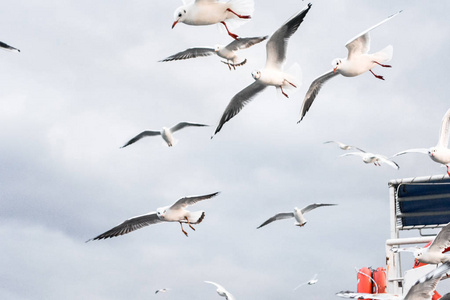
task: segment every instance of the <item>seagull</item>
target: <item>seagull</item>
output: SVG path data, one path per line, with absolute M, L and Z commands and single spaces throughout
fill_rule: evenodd
M 334 143 L 338 145 L 340 149 L 345 150 L 349 150 L 354 149 L 358 150 L 362 152 L 366 152 L 365 151 L 357 147 L 345 144 L 338 141 L 325 141 L 327 142 L 323 142 L 325 143 L 323 144 Z
M 183 0 L 184 5 L 177 8 L 174 14 L 175 21 L 172 26 L 173 29 L 177 23 L 180 22 L 190 25 L 210 25 L 220 23 L 224 25 L 228 33 L 232 38 L 236 39 L 239 37 L 235 34 L 230 32 L 226 22 L 235 21 L 244 21 L 250 19 L 254 9 L 254 0 L 231 0 L 225 3 L 217 0 L 196 0 L 188 4 Z
M 381 162 L 385 163 L 394 168 L 398 170 L 399 168 L 398 164 L 385 156 L 384 156 L 380 154 L 375 154 L 367 152 L 352 152 L 341 155 L 341 157 L 346 156 L 358 156 L 362 157 L 363 162 L 367 164 L 370 163 L 374 163 L 375 166 L 380 166 L 380 162 Z
M 185 122 L 181 122 L 171 128 L 163 127 L 161 131 L 147 130 L 142 132 L 130 140 L 123 146 L 120 148 L 124 148 L 134 143 L 143 138 L 148 136 L 152 136 L 161 135 L 162 137 L 169 147 L 172 147 L 175 142 L 175 140 L 173 136 L 173 133 L 177 131 L 186 127 L 192 126 L 193 127 L 200 127 L 209 126 L 209 125 L 194 123 Z
M 294 208 L 294 212 L 286 213 L 279 213 L 275 215 L 267 220 L 256 229 L 258 229 L 274 221 L 291 218 L 295 218 L 296 222 L 295 225 L 298 226 L 303 227 L 307 222 L 308 221 L 304 218 L 304 214 L 312 210 L 322 206 L 333 206 L 338 204 L 329 204 L 315 203 L 307 206 L 301 209 L 299 209 L 296 207 Z
M 195 231 L 195 229 L 191 224 L 199 224 L 205 218 L 205 211 L 199 211 L 191 212 L 185 209 L 187 207 L 203 200 L 209 199 L 217 195 L 219 192 L 200 196 L 192 196 L 181 198 L 171 206 L 166 206 L 158 208 L 155 212 L 150 212 L 144 215 L 136 216 L 126 220 L 113 228 L 87 241 L 104 239 L 119 236 L 133 231 L 149 225 L 164 222 L 179 222 L 183 233 L 188 236 L 187 232 L 183 228 L 182 223 L 187 223 L 191 229 Z
M 315 274 L 313 277 L 313 278 L 306 282 L 302 283 L 295 288 L 294 287 L 294 291 L 298 289 L 300 287 L 306 284 L 311 285 L 313 285 L 317 283 L 318 281 L 317 277 L 318 275 L 319 274 Z
M 9 45 L 5 43 L 0 41 L 0 47 L 7 50 L 16 52 L 20 52 L 20 50 Z
M 205 283 L 209 283 L 215 285 L 217 288 L 217 290 L 216 290 L 219 295 L 225 297 L 226 300 L 235 300 L 234 296 L 230 293 L 222 286 L 214 282 L 210 281 L 205 281 Z
M 443 118 L 438 142 L 436 146 L 428 149 L 426 148 L 419 148 L 406 150 L 395 154 L 394 157 L 402 154 L 415 152 L 416 153 L 423 153 L 428 154 L 431 159 L 436 162 L 446 166 L 447 170 L 447 174 L 450 176 L 449 166 L 450 162 L 450 149 L 448 148 L 449 140 L 450 116 L 450 108 L 445 114 Z
M 240 111 L 247 103 L 251 101 L 253 97 L 265 89 L 269 85 L 275 86 L 285 97 L 289 96 L 283 91 L 283 87 L 287 87 L 291 86 L 295 88 L 299 85 L 297 78 L 282 71 L 282 67 L 286 58 L 287 46 L 289 38 L 295 33 L 311 7 L 311 2 L 307 7 L 292 17 L 273 34 L 269 39 L 266 45 L 266 64 L 263 70 L 252 72 L 252 76 L 255 80 L 254 82 L 235 95 L 231 100 L 224 112 L 214 134 L 216 134 L 220 131 L 224 124 L 240 112 Z
M 168 291 L 169 290 L 171 289 L 167 288 L 162 288 L 164 289 L 159 289 L 155 291 L 155 294 L 160 293 L 158 292 L 164 293 Z
M 438 283 L 447 273 L 450 269 L 450 263 L 446 262 L 419 279 L 408 291 L 405 296 L 400 296 L 386 293 L 382 294 L 358 293 L 347 291 L 343 291 L 336 294 L 337 296 L 345 298 L 358 299 L 375 299 L 386 300 L 390 299 L 395 300 L 431 300 L 435 290 Z
M 441 253 L 447 248 L 450 247 L 450 223 L 443 227 L 437 235 L 434 240 L 429 247 L 423 248 L 412 247 L 402 248 L 394 248 L 391 250 L 395 253 L 397 252 L 406 251 L 413 252 L 415 257 L 419 262 L 429 264 L 437 264 L 441 263 L 450 262 L 450 254 Z
M 347 58 L 338 58 L 333 60 L 332 63 L 333 69 L 320 76 L 313 81 L 307 92 L 302 105 L 299 123 L 304 117 L 306 113 L 309 109 L 324 83 L 328 80 L 340 74 L 346 77 L 353 77 L 369 71 L 378 79 L 385 80 L 382 76 L 375 74 L 371 69 L 378 65 L 380 66 L 388 68 L 392 66 L 383 64 L 392 58 L 393 51 L 393 47 L 390 45 L 377 53 L 369 54 L 370 46 L 370 39 L 369 32 L 375 28 L 381 25 L 397 15 L 402 11 L 399 12 L 389 17 L 368 29 L 364 31 L 348 41 L 345 46 L 348 50 Z
M 184 51 L 175 54 L 160 61 L 160 62 L 164 62 L 177 60 L 181 60 L 199 57 L 208 56 L 216 54 L 220 57 L 225 59 L 224 63 L 228 66 L 229 69 L 244 65 L 247 61 L 246 59 L 240 60 L 236 53 L 239 50 L 248 48 L 267 39 L 267 36 L 262 37 L 238 38 L 225 46 L 221 45 L 216 45 L 215 48 L 198 47 L 194 48 L 190 48 Z

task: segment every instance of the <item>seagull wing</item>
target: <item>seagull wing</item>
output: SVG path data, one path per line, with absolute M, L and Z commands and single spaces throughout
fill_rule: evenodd
M 449 137 L 450 117 L 450 109 L 449 109 L 444 116 L 442 121 L 442 125 L 439 138 L 438 145 L 438 146 L 443 147 L 448 147 L 449 141 Z
M 150 212 L 150 213 L 143 215 L 130 218 L 120 224 L 109 230 L 99 235 L 98 236 L 87 241 L 88 242 L 92 240 L 98 240 L 103 239 L 110 238 L 126 234 L 133 231 L 149 225 L 158 223 L 163 222 L 157 216 L 156 212 Z
M 266 88 L 266 85 L 257 80 L 248 86 L 233 97 L 230 102 L 226 108 L 214 133 L 214 135 L 218 133 L 226 122 L 227 122 L 241 111 L 244 106 L 251 101 L 253 97 Z
M 255 37 L 243 38 L 239 38 L 235 40 L 228 44 L 225 48 L 230 51 L 236 51 L 241 49 L 245 49 L 250 47 L 267 39 L 268 37 L 269 36 L 265 36 L 263 37 Z
M 312 210 L 322 206 L 334 206 L 338 204 L 329 204 L 317 203 L 313 203 L 315 204 L 311 204 L 301 209 L 301 213 L 304 214 Z
M 397 153 L 392 156 L 393 157 L 401 155 L 408 153 L 419 153 L 428 154 L 428 149 L 426 148 L 413 148 L 415 149 L 410 149 L 403 151 Z
M 210 125 L 196 123 L 182 122 L 179 123 L 171 128 L 170 129 L 171 132 L 174 132 L 186 127 L 203 127 L 208 126 Z
M 350 152 L 348 153 L 347 153 L 340 155 L 340 157 L 349 156 L 358 156 L 363 157 L 368 153 L 362 152 Z
M 178 60 L 182 60 L 194 58 L 199 57 L 211 56 L 211 55 L 215 54 L 215 50 L 211 48 L 190 48 L 185 50 L 168 57 L 162 60 L 159 61 L 162 62 Z
M 450 247 L 450 223 L 443 227 L 429 247 L 429 251 L 433 251 L 437 252 L 442 253 L 444 249 Z
M 219 194 L 219 192 L 215 192 L 215 193 L 205 195 L 197 196 L 193 196 L 185 197 L 180 199 L 171 206 L 170 209 L 179 209 L 184 208 L 188 206 L 192 205 L 200 201 L 208 199 L 213 197 Z
M 294 217 L 294 213 L 292 212 L 290 213 L 279 213 L 265 221 L 265 222 L 258 227 L 256 228 L 258 229 L 274 221 L 291 218 Z
M 347 147 L 349 148 L 345 150 L 354 149 L 361 151 L 361 152 L 365 152 L 365 151 L 357 147 L 349 145 L 347 145 L 341 142 L 337 141 L 327 141 L 325 142 L 324 143 L 324 144 L 333 143 L 337 144 L 338 145 L 340 146 L 338 147 Z
M 314 100 L 318 94 L 324 83 L 328 80 L 338 75 L 340 73 L 336 72 L 333 72 L 333 70 L 331 70 L 326 73 L 320 76 L 313 81 L 310 86 L 304 98 L 300 114 L 300 119 L 298 123 L 303 119 L 307 112 L 310 108 Z
M 142 132 L 130 140 L 123 146 L 121 148 L 127 147 L 128 146 L 143 138 L 147 136 L 153 136 L 160 135 L 162 134 L 158 131 L 144 131 Z
M 369 299 L 386 300 L 395 299 L 399 299 L 401 298 L 395 295 L 391 294 L 384 293 L 386 294 L 377 294 L 363 293 L 359 293 L 348 291 L 342 291 L 337 293 L 336 294 L 336 295 L 343 298 L 358 299 Z
M 5 49 L 7 50 L 20 52 L 20 50 L 9 45 L 5 43 L 0 41 L 0 47 Z
M 391 160 L 390 160 L 386 157 L 382 155 L 375 155 L 376 158 L 380 161 L 385 163 L 394 168 L 398 170 L 400 168 L 397 163 Z
M 266 59 L 266 67 L 271 67 L 280 69 L 285 60 L 286 56 L 287 44 L 289 39 L 297 30 L 306 15 L 311 7 L 311 3 L 309 3 L 306 8 L 305 8 L 292 17 L 277 30 L 269 39 L 266 45 L 267 58 Z
M 419 282 L 412 286 L 404 298 L 404 300 L 431 300 L 437 285 L 440 279 L 440 278 L 441 277 L 437 278 L 430 279 L 424 282 L 420 283 Z
M 348 41 L 345 46 L 348 50 L 348 59 L 352 59 L 350 58 L 355 54 L 359 54 L 357 55 L 369 53 L 370 47 L 370 40 L 369 33 L 370 31 L 386 22 L 400 13 L 402 11 L 399 11 L 373 26 L 366 30 L 362 32 L 353 38 Z

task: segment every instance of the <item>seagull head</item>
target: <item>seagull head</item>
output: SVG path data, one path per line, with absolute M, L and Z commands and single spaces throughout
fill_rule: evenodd
M 220 51 L 222 49 L 223 49 L 224 46 L 222 45 L 215 45 L 214 50 L 216 53 Z
M 420 260 L 423 254 L 423 249 L 421 248 L 417 248 L 419 249 L 415 249 L 413 252 L 415 259 Z
M 162 207 L 157 209 L 156 214 L 157 212 L 157 217 L 162 220 L 166 219 L 165 218 L 165 217 L 168 207 L 166 206 L 167 207 Z
M 261 75 L 261 71 L 254 71 L 251 73 L 253 78 L 256 80 L 260 79 Z
M 186 12 L 187 14 L 186 6 L 181 6 L 175 10 L 174 17 L 175 20 L 172 26 L 172 30 L 178 22 L 183 22 L 185 18 Z
M 342 62 L 342 59 L 341 58 L 337 58 L 333 60 L 332 63 L 333 68 L 333 72 L 337 72 L 336 71 L 339 67 Z

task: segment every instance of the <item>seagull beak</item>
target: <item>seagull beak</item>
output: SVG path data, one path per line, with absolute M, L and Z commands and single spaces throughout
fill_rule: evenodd
M 179 19 L 178 19 L 173 23 L 172 28 L 172 30 L 179 21 Z
M 337 69 L 337 68 L 336 66 L 333 70 L 333 73 L 335 73 Z

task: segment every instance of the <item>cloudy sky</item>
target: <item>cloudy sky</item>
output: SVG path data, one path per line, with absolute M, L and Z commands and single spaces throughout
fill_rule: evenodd
M 337 140 L 388 156 L 405 149 L 436 145 L 441 119 L 450 106 L 448 95 L 448 74 L 450 46 L 449 3 L 422 1 L 316 1 L 297 32 L 290 38 L 286 67 L 299 62 L 303 75 L 302 86 L 288 99 L 278 98 L 274 88 L 268 88 L 250 103 L 211 140 L 212 133 L 231 97 L 252 82 L 251 71 L 265 66 L 264 42 L 242 52 L 249 62 L 232 72 L 215 57 L 163 63 L 157 61 L 189 47 L 230 43 L 231 38 L 214 26 L 195 27 L 179 24 L 172 30 L 173 13 L 182 1 L 156 1 L 16 0 L 2 3 L 0 40 L 22 50 L 20 54 L 0 50 L 0 204 L 0 299 L 10 299 L 218 299 L 214 287 L 203 282 L 208 279 L 222 284 L 238 299 L 332 299 L 339 290 L 356 290 L 355 268 L 385 266 L 384 244 L 389 235 L 388 181 L 392 179 L 441 174 L 446 171 L 424 155 L 414 154 L 396 158 L 401 170 L 365 164 L 357 157 L 339 157 L 343 151 L 323 141 Z M 372 52 L 393 44 L 394 52 L 391 69 L 376 67 L 373 72 L 385 76 L 384 82 L 367 73 L 355 78 L 336 77 L 326 84 L 303 121 L 297 125 L 302 100 L 312 80 L 330 69 L 333 58 L 347 56 L 346 41 L 400 9 L 404 12 L 372 32 Z M 192 207 L 206 211 L 206 219 L 185 237 L 176 222 L 154 225 L 114 239 L 84 242 L 128 218 L 169 205 L 184 196 L 218 192 L 222 194 Z M 233 31 L 243 37 L 269 35 L 308 2 L 256 0 L 254 19 Z M 124 149 L 118 148 L 142 130 L 174 125 L 180 121 L 204 122 L 212 127 L 186 129 L 175 134 L 179 142 L 170 149 L 158 138 L 148 138 Z M 321 208 L 308 214 L 305 228 L 295 227 L 290 219 L 256 230 L 257 226 L 277 212 L 287 212 L 314 202 L 335 203 L 339 206 Z M 317 273 L 318 284 L 291 290 Z M 170 293 L 154 295 L 156 288 L 171 287 Z

